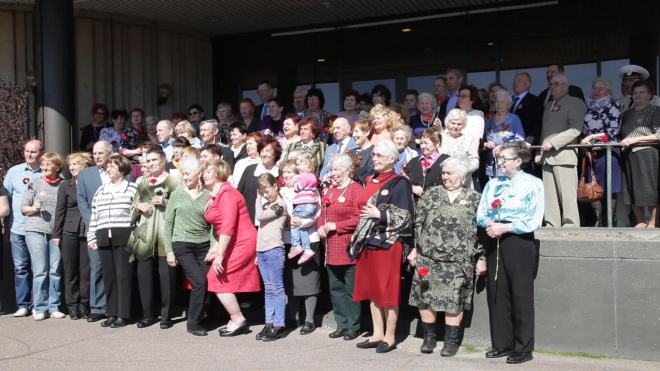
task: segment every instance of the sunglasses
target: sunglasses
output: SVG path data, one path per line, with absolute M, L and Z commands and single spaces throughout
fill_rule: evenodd
M 189 116 L 196 115 L 200 113 L 201 112 L 195 111 L 193 112 L 189 112 Z

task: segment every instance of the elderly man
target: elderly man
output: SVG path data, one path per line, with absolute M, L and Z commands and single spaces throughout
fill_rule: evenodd
M 253 122 L 260 123 L 265 116 L 269 115 L 269 104 L 270 100 L 274 97 L 274 88 L 268 81 L 264 81 L 258 85 L 257 93 L 262 101 L 262 103 L 255 108 L 253 115 Z
M 173 157 L 173 149 L 172 144 L 175 138 L 173 137 L 174 131 L 174 127 L 173 123 L 169 120 L 161 120 L 157 125 L 156 133 L 158 141 L 163 149 L 166 156 L 167 162 L 171 162 Z
M 569 80 L 564 74 L 556 74 L 550 81 L 549 87 L 553 100 L 545 106 L 543 114 L 543 125 L 541 135 L 542 141 L 541 154 L 536 156 L 536 163 L 542 163 L 545 203 L 545 219 L 548 227 L 579 227 L 579 216 L 577 204 L 577 189 L 578 183 L 576 167 L 577 163 L 577 149 L 563 149 L 567 144 L 576 144 L 583 127 L 585 108 L 584 102 L 578 98 L 569 95 Z
M 549 85 L 552 78 L 557 75 L 565 75 L 565 69 L 563 65 L 552 65 L 547 68 L 546 73 L 546 77 Z M 585 101 L 583 92 L 581 88 L 573 85 L 569 85 L 568 90 L 568 94 L 573 97 L 580 98 L 583 102 Z M 553 98 L 551 93 L 549 93 L 549 89 L 544 89 L 539 95 L 544 105 L 550 102 Z
M 337 118 L 333 124 L 333 134 L 335 139 L 335 143 L 331 145 L 326 149 L 323 166 L 320 173 L 320 177 L 322 180 L 329 171 L 329 160 L 334 154 L 347 153 L 350 151 L 359 147 L 350 135 L 351 133 L 351 126 L 347 119 L 343 118 Z
M 625 94 L 617 100 L 621 105 L 621 113 L 622 113 L 632 107 L 633 103 L 632 91 L 633 84 L 638 81 L 648 79 L 650 73 L 644 68 L 637 65 L 625 65 L 618 71 L 622 79 L 622 83 Z M 660 98 L 656 95 L 651 100 L 650 104 L 657 106 L 660 106 Z
M 23 194 L 32 180 L 41 176 L 42 173 L 39 162 L 41 156 L 44 152 L 42 142 L 38 140 L 31 140 L 25 144 L 23 152 L 25 162 L 14 166 L 7 172 L 3 184 L 7 194 L 11 199 L 10 230 L 10 237 L 11 249 L 14 266 L 16 303 L 18 310 L 14 313 L 14 317 L 22 317 L 30 315 L 32 304 L 31 286 L 32 278 L 29 250 L 25 238 L 25 224 L 28 216 L 23 215 L 21 205 Z
M 541 99 L 537 96 L 529 92 L 532 83 L 531 76 L 526 72 L 522 71 L 516 73 L 513 83 L 513 90 L 515 95 L 513 97 L 510 112 L 516 114 L 520 119 L 526 136 L 525 141 L 530 144 L 538 144 L 540 140 L 543 111 L 543 104 Z
M 207 145 L 216 144 L 221 147 L 222 155 L 222 159 L 229 164 L 232 169 L 235 162 L 234 157 L 230 148 L 223 144 L 217 141 L 217 136 L 219 131 L 218 122 L 217 120 L 212 119 L 203 121 L 200 125 L 200 137 L 202 141 L 202 148 Z
M 301 115 L 307 108 L 306 103 L 307 90 L 303 89 L 297 89 L 294 91 L 293 98 L 294 112 L 297 114 Z

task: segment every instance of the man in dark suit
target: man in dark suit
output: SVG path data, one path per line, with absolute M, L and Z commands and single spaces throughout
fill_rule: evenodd
M 256 107 L 253 113 L 253 121 L 260 124 L 264 117 L 269 116 L 269 101 L 273 98 L 274 94 L 274 88 L 268 81 L 264 81 L 258 85 L 257 93 L 262 101 L 262 103 Z M 256 126 L 258 129 L 259 125 Z
M 100 186 L 107 183 L 111 180 L 106 172 L 106 167 L 112 151 L 112 145 L 106 141 L 98 141 L 93 148 L 93 156 L 96 166 L 86 168 L 80 171 L 78 176 L 77 195 L 78 206 L 85 225 L 85 235 L 87 234 L 91 216 L 91 207 L 94 195 Z M 106 306 L 106 299 L 105 290 L 102 277 L 102 268 L 97 250 L 88 249 L 91 273 L 90 282 L 90 307 L 91 313 L 87 320 L 89 322 L 95 322 L 105 318 Z M 130 174 L 126 178 L 129 182 L 134 180 Z
M 463 85 L 463 81 L 464 79 L 463 74 L 460 70 L 456 69 L 451 69 L 447 71 L 445 76 L 446 84 L 446 88 L 448 92 L 448 98 L 443 101 L 440 110 L 440 116 L 443 121 L 447 113 L 458 106 L 458 95 L 460 87 Z
M 563 65 L 552 65 L 547 68 L 546 75 L 548 83 L 549 85 L 551 78 L 558 74 L 565 75 L 565 70 Z M 568 91 L 568 95 L 574 97 L 581 99 L 584 103 L 585 100 L 583 92 L 581 88 L 570 84 Z M 552 94 L 548 94 L 549 90 L 548 87 L 539 94 L 544 106 L 545 105 L 552 100 Z
M 535 145 L 539 143 L 542 126 L 543 106 L 542 100 L 537 96 L 529 92 L 531 85 L 531 76 L 526 72 L 517 72 L 514 78 L 513 85 L 514 96 L 510 112 L 516 114 L 520 119 L 526 136 L 525 140 L 527 143 Z

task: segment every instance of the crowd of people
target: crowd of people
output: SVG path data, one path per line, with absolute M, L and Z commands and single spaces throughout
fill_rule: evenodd
M 85 319 L 115 329 L 131 324 L 133 307 L 140 305 L 142 315 L 136 327 L 171 328 L 179 271 L 183 272 L 188 290 L 187 332 L 199 336 L 208 335 L 204 323 L 212 293 L 230 316 L 218 333 L 225 338 L 248 333 L 249 326 L 236 294 L 263 291 L 265 325 L 256 340 L 274 341 L 284 337 L 292 326 L 305 336 L 315 331 L 314 315 L 321 287 L 321 272 L 326 269 L 337 328 L 329 337 L 352 340 L 360 336 L 361 301 L 369 301 L 373 332 L 356 347 L 386 353 L 396 348 L 395 334 L 400 304 L 418 307 L 424 339 L 421 352 L 431 354 L 436 346 L 437 313 L 445 312 L 442 356 L 455 356 L 463 338 L 463 312 L 471 309 L 476 276 L 486 276 L 493 349 L 485 355 L 490 358 L 507 357 L 508 364 L 531 361 L 534 344 L 534 285 L 538 256 L 533 232 L 540 227 L 579 226 L 577 152 L 564 146 L 577 143 L 621 142 L 622 149 L 613 149 L 611 194 L 623 193 L 623 203 L 632 207 L 637 227 L 657 226 L 658 153 L 652 142 L 660 142 L 660 109 L 646 70 L 636 65 L 622 68 L 624 98 L 615 101 L 610 79 L 599 76 L 586 103 L 580 89 L 571 85 L 561 65 L 547 68 L 548 88 L 538 97 L 529 92 L 532 77 L 526 72 L 516 73 L 511 94 L 502 84 L 492 83 L 485 95 L 475 86 L 463 84 L 463 73 L 453 69 L 435 80 L 432 94 L 408 91 L 403 104 L 392 103 L 390 90 L 379 84 L 366 96 L 352 90 L 344 95 L 344 111 L 332 115 L 323 109 L 325 100 L 321 89 L 294 92 L 294 108 L 289 110 L 267 81 L 259 85 L 260 106 L 249 99 L 240 100 L 238 116 L 227 101 L 217 105 L 217 119 L 206 119 L 202 106 L 191 104 L 187 113 L 160 120 L 136 108 L 128 112 L 96 104 L 92 107 L 93 123 L 81 129 L 80 151 L 67 156 L 45 151 L 39 139 L 26 142 L 23 162 L 10 169 L 3 182 L 0 213 L 11 215 L 10 238 L 15 269 L 16 317 Z M 593 165 L 595 177 L 605 186 L 605 150 L 595 149 Z M 402 277 L 412 283 L 409 297 L 402 296 Z M 599 223 L 605 200 L 592 203 Z M 139 303 L 132 303 L 134 289 L 139 290 Z M 534 157 L 531 145 L 540 145 L 540 152 Z M 646 223 L 645 207 L 651 215 Z

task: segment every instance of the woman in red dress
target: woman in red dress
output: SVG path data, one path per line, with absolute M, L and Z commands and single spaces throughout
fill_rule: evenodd
M 215 293 L 222 304 L 230 315 L 230 319 L 226 326 L 220 327 L 220 337 L 227 337 L 247 333 L 249 328 L 248 323 L 242 313 L 235 295 L 238 292 L 256 292 L 261 290 L 259 275 L 256 263 L 256 230 L 250 218 L 243 196 L 226 181 L 231 173 L 229 165 L 221 160 L 215 160 L 206 164 L 204 168 L 203 177 L 206 186 L 211 188 L 211 194 L 205 216 L 206 220 L 213 225 L 217 234 L 217 241 L 207 254 L 206 261 L 212 261 L 212 269 L 207 273 L 208 290 Z
M 381 140 L 376 145 L 371 154 L 376 175 L 368 177 L 366 186 L 358 198 L 357 203 L 360 213 L 360 220 L 349 245 L 348 252 L 352 260 L 357 259 L 353 301 L 370 300 L 370 306 L 374 331 L 372 337 L 356 346 L 363 349 L 376 348 L 377 353 L 386 353 L 396 348 L 395 339 L 396 324 L 399 310 L 401 274 L 401 265 L 405 255 L 412 245 L 412 220 L 414 203 L 410 183 L 406 178 L 396 174 L 395 169 L 399 154 L 394 142 L 387 140 Z

